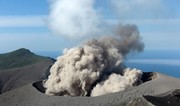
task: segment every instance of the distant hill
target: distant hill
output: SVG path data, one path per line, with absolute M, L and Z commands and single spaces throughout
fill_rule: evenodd
M 50 67 L 54 64 L 55 60 L 51 58 L 47 57 L 39 56 L 31 52 L 27 49 L 22 48 L 12 52 L 0 55 L 0 94 L 11 90 L 25 85 L 36 81 L 42 80 L 48 77 L 49 73 Z
M 0 70 L 15 68 L 21 67 L 34 64 L 38 62 L 42 61 L 49 58 L 41 56 L 39 56 L 33 53 L 27 49 L 23 48 L 22 48 L 20 49 L 19 49 L 15 51 L 8 53 L 4 54 L 0 54 Z

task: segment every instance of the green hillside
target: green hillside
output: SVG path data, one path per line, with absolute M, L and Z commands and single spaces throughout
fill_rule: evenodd
M 42 61 L 49 58 L 41 56 L 39 56 L 33 53 L 26 49 L 22 48 L 20 49 L 19 49 L 15 51 L 8 53 L 4 54 L 0 54 L 0 70 L 6 69 L 15 68 L 21 67 L 29 65 L 34 64 L 38 62 Z

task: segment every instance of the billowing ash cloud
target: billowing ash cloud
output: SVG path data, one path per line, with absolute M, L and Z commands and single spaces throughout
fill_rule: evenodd
M 94 87 L 92 91 L 91 96 L 97 96 L 106 94 L 115 92 L 122 91 L 130 87 L 138 85 L 142 83 L 141 79 L 142 73 L 140 70 L 133 69 L 127 68 L 126 70 L 125 68 L 123 75 L 118 74 L 114 74 L 114 73 L 109 76 L 106 80 L 101 82 Z
M 95 0 L 51 0 L 51 5 L 49 18 L 48 23 L 49 26 L 55 34 L 68 37 L 83 36 L 91 34 L 98 33 L 99 31 L 99 26 L 101 21 L 99 19 L 99 15 L 98 17 L 97 13 L 93 7 Z
M 48 78 L 44 83 L 44 87 L 46 88 L 46 94 L 50 95 L 69 96 L 97 96 L 110 93 L 124 90 L 130 87 L 136 86 L 142 83 L 141 78 L 142 74 L 141 70 L 126 68 L 123 62 L 127 54 L 132 51 L 141 52 L 144 48 L 144 44 L 141 40 L 140 34 L 137 26 L 132 24 L 122 25 L 124 24 L 115 24 L 105 23 L 99 16 L 93 6 L 94 6 L 95 0 L 51 0 L 51 9 L 49 19 L 49 26 L 56 34 L 65 36 L 70 37 L 89 36 L 93 36 L 101 32 L 106 34 L 110 34 L 110 36 L 105 36 L 98 39 L 91 39 L 84 43 L 84 45 L 64 50 L 64 55 L 60 56 L 50 70 L 50 74 Z M 117 5 L 118 0 L 110 2 L 116 6 L 117 11 L 119 11 Z M 141 3 L 140 1 L 146 1 L 144 0 L 137 1 Z
M 52 66 L 48 80 L 44 84 L 46 90 L 46 94 L 51 95 L 57 95 L 80 96 L 88 96 L 86 95 L 96 96 L 108 93 L 120 91 L 132 86 L 140 84 L 141 75 L 142 75 L 141 71 L 133 69 L 134 70 L 128 69 L 124 69 L 123 64 L 123 60 L 126 55 L 131 51 L 140 51 L 144 49 L 144 45 L 141 40 L 137 26 L 133 25 L 118 25 L 116 32 L 117 37 L 104 37 L 98 40 L 94 39 L 87 41 L 83 46 L 79 47 L 72 48 L 64 51 L 64 55 L 60 56 L 55 64 Z M 111 89 L 110 86 L 117 88 L 115 89 Z M 103 92 L 98 92 L 102 90 Z

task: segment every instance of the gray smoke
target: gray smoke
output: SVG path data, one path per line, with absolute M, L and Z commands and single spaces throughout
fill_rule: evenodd
M 135 25 L 119 25 L 116 27 L 115 34 L 117 36 L 112 36 L 100 38 L 99 40 L 95 39 L 90 40 L 80 47 L 75 47 L 64 51 L 64 55 L 60 56 L 56 62 L 52 67 L 50 71 L 50 74 L 47 80 L 44 84 L 44 86 L 46 89 L 46 94 L 51 95 L 83 96 L 87 96 L 88 94 L 92 96 L 96 96 L 113 92 L 117 92 L 125 89 L 131 86 L 140 84 L 142 72 L 138 70 L 124 69 L 123 65 L 123 61 L 127 54 L 132 51 L 138 51 L 136 52 L 142 51 L 144 47 L 144 43 L 142 43 L 137 26 Z M 114 86 L 115 90 L 110 88 L 110 86 Z M 102 90 L 103 92 L 98 92 Z

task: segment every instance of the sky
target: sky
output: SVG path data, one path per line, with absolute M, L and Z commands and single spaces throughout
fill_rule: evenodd
M 33 51 L 61 51 L 65 48 L 68 48 L 79 45 L 84 39 L 82 38 L 68 38 L 61 36 L 55 35 L 50 29 L 47 24 L 47 18 L 49 14 L 50 10 L 50 0 L 0 0 L 0 53 L 8 52 L 14 50 L 21 48 L 25 48 L 29 49 Z M 136 24 L 139 28 L 142 38 L 145 44 L 145 50 L 180 50 L 180 6 L 180 1 L 178 0 L 120 0 L 119 5 L 115 8 L 119 8 L 119 16 L 115 15 L 115 10 L 110 0 L 95 0 L 94 8 L 102 15 L 101 17 L 108 22 L 113 23 L 117 23 L 117 18 L 124 24 Z M 119 1 L 115 0 L 113 1 Z

